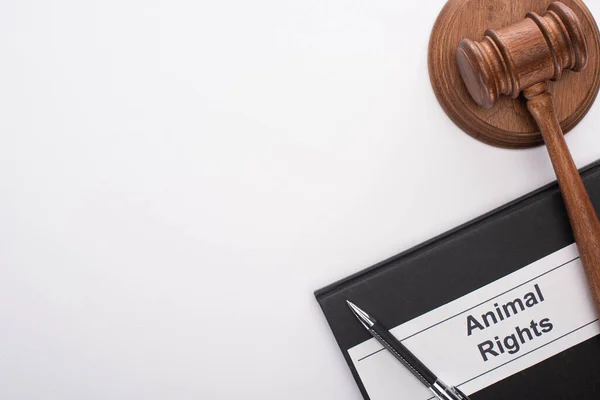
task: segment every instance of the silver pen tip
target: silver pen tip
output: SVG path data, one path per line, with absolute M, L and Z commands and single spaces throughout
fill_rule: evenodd
M 349 307 L 357 318 L 363 325 L 367 330 L 369 330 L 375 325 L 375 321 L 371 316 L 351 302 L 347 300 L 347 303 Z

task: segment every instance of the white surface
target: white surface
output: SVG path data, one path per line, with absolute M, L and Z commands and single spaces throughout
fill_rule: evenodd
M 393 328 L 391 332 L 444 382 L 456 386 L 468 396 L 543 361 L 600 333 L 600 326 L 576 246 L 572 244 L 532 264 L 409 322 Z M 376 340 L 370 339 L 350 349 L 349 353 L 371 400 L 419 399 L 430 400 L 433 394 L 406 368 Z
M 444 1 L 328 1 L 304 0 L 208 1 L 107 0 L 99 1 L 36 1 L 0 3 L 0 267 L 0 397 L 8 399 L 361 399 L 360 394 L 311 292 L 473 218 L 553 180 L 553 174 L 544 148 L 512 152 L 485 146 L 464 134 L 442 113 L 429 85 L 426 54 L 430 29 Z M 567 139 L 580 167 L 600 158 L 599 107 Z M 600 13 L 600 3 L 590 2 L 593 12 Z

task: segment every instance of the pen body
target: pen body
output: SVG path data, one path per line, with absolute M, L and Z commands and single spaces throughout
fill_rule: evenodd
M 399 341 L 384 327 L 377 321 L 369 330 L 372 336 L 377 340 L 402 363 L 427 387 L 433 386 L 438 378 Z
M 377 340 L 396 358 L 423 383 L 426 387 L 430 389 L 437 398 L 441 400 L 469 400 L 468 397 L 457 388 L 448 386 L 438 379 L 436 375 L 432 372 L 397 339 L 384 327 L 380 323 L 376 322 L 369 329 L 370 334 Z
M 457 388 L 446 385 L 441 381 L 415 356 L 381 324 L 367 313 L 351 302 L 347 300 L 347 304 L 357 318 L 373 337 L 378 341 L 416 377 L 424 385 L 440 400 L 469 400 L 468 397 Z

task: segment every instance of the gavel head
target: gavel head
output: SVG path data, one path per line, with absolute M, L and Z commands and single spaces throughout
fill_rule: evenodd
M 502 29 L 486 31 L 484 39 L 480 42 L 465 39 L 460 42 L 457 54 L 458 67 L 468 90 L 475 102 L 486 108 L 493 107 L 500 95 L 509 95 L 517 99 L 521 91 L 536 84 L 550 80 L 560 80 L 563 70 L 582 71 L 588 64 L 588 48 L 581 22 L 573 11 L 563 3 L 555 2 L 549 6 L 546 14 L 542 17 L 534 13 L 529 13 L 524 20 Z

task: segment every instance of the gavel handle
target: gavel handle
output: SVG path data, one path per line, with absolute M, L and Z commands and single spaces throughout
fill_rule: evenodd
M 595 302 L 597 312 L 600 316 L 600 222 L 568 148 L 554 108 L 553 97 L 548 91 L 548 83 L 541 83 L 524 91 L 525 96 L 528 100 L 527 105 L 530 112 L 535 119 L 540 129 L 548 150 L 550 157 L 562 194 L 588 281 L 589 286 Z

